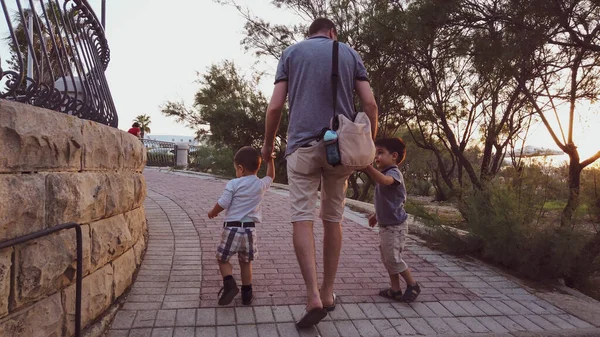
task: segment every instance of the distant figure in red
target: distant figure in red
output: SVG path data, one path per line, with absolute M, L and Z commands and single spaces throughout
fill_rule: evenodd
M 141 131 L 140 124 L 136 122 L 132 124 L 132 127 L 127 131 L 131 134 L 139 138 L 140 138 L 141 134 Z

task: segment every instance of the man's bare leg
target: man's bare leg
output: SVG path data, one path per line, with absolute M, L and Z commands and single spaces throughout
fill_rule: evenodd
M 319 294 L 317 279 L 315 244 L 313 229 L 313 221 L 301 221 L 293 223 L 293 242 L 296 255 L 306 286 L 307 296 L 306 312 L 316 308 L 322 308 L 322 303 Z
M 333 222 L 323 221 L 324 227 L 323 250 L 323 256 L 324 276 L 323 283 L 320 290 L 320 296 L 324 305 L 333 305 L 333 300 L 334 284 L 338 267 L 342 243 L 342 231 L 340 222 Z

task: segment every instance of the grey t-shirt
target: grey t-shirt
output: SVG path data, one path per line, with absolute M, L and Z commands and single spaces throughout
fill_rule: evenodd
M 402 174 L 397 166 L 392 166 L 381 171 L 387 176 L 393 177 L 395 181 L 392 185 L 381 185 L 377 184 L 375 188 L 375 206 L 376 216 L 379 226 L 385 227 L 386 226 L 402 224 L 407 220 L 408 216 L 404 208 L 404 206 L 406 199 L 406 190 Z
M 324 127 L 329 127 L 333 114 L 332 89 L 331 84 L 333 40 L 323 36 L 316 36 L 288 47 L 283 53 L 279 61 L 275 78 L 275 83 L 282 81 L 288 81 L 288 95 L 290 112 L 286 156 L 292 153 L 301 146 L 317 138 Z M 339 43 L 339 76 L 336 112 L 353 119 L 355 115 L 353 96 L 356 80 L 368 81 L 367 72 L 361 59 L 357 52 L 344 43 Z

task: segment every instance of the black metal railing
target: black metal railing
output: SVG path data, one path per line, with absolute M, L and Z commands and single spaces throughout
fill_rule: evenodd
M 0 0 L 6 23 L 6 29 L 0 26 L 0 32 L 8 31 L 7 36 L 2 37 L 8 44 L 9 57 L 0 58 L 0 98 L 21 102 L 62 112 L 115 127 L 118 125 L 118 117 L 104 72 L 110 60 L 110 53 L 102 25 L 86 0 Z
M 142 139 L 143 142 L 146 148 L 147 152 L 147 166 L 171 167 L 176 165 L 177 147 L 175 143 L 146 139 Z
M 0 250 L 46 236 L 59 231 L 74 228 L 76 232 L 76 293 L 75 302 L 76 300 L 75 309 L 75 337 L 81 337 L 81 314 L 82 292 L 83 257 L 82 246 L 82 231 L 80 226 L 75 223 L 66 223 L 53 227 L 19 237 L 0 242 Z

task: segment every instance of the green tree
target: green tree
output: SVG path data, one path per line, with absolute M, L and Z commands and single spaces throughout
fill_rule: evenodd
M 141 134 L 141 138 L 144 139 L 144 135 L 147 133 L 151 133 L 151 129 L 149 127 L 150 123 L 151 125 L 151 120 L 150 116 L 143 114 L 145 115 L 139 115 L 132 121 L 140 124 Z
M 267 100 L 257 87 L 260 77 L 256 76 L 250 81 L 241 75 L 233 62 L 225 61 L 219 64 L 212 65 L 201 77 L 198 81 L 200 88 L 195 97 L 193 107 L 188 107 L 182 102 L 166 102 L 161 108 L 162 113 L 176 118 L 178 122 L 183 122 L 195 130 L 198 138 L 206 141 L 211 145 L 217 147 L 227 147 L 235 152 L 241 147 L 249 145 L 259 148 L 263 139 L 265 124 L 265 110 L 268 104 Z M 285 168 L 284 154 L 286 145 L 287 123 L 287 115 L 285 112 L 277 135 L 276 144 L 278 174 Z M 279 179 L 285 179 L 285 175 L 279 175 Z M 204 125 L 209 125 L 209 130 L 204 129 Z

